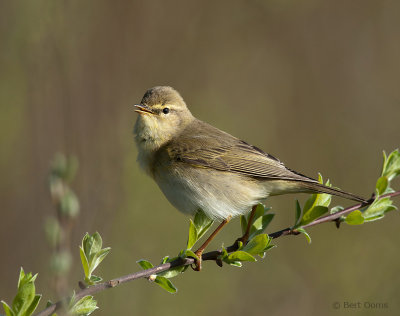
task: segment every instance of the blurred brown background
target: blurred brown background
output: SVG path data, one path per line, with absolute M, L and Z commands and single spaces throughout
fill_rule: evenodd
M 56 152 L 77 155 L 81 166 L 73 186 L 80 199 L 81 213 L 73 228 L 74 265 L 70 285 L 77 289 L 76 281 L 82 278 L 78 247 L 84 233 L 99 231 L 111 252 L 97 272 L 107 279 L 139 270 L 136 260 L 146 258 L 156 264 L 165 255 L 175 256 L 185 245 L 189 219 L 172 208 L 153 182 L 139 170 L 131 131 L 136 117 L 131 105 L 139 101 L 146 89 L 156 85 L 170 85 L 180 91 L 196 116 L 276 155 L 290 167 L 313 177 L 320 172 L 340 188 L 365 196 L 370 196 L 380 171 L 382 150 L 391 151 L 399 146 L 400 90 L 400 2 L 387 0 L 225 1 L 25 1 L 0 1 L 0 179 L 1 223 L 0 298 L 10 302 L 15 292 L 19 267 L 38 273 L 37 291 L 44 294 L 41 307 L 47 299 L 57 300 L 49 289 L 49 249 L 43 230 L 44 219 L 54 212 L 48 192 L 47 175 L 49 164 Z M 363 315 L 399 315 L 399 213 L 391 212 L 382 221 L 357 227 L 325 225 L 309 229 L 314 242 L 309 246 L 303 237 L 286 237 L 276 241 L 278 248 L 272 250 L 267 258 L 239 269 L 207 263 L 201 273 L 189 272 L 172 280 L 179 290 L 178 295 L 171 295 L 144 280 L 139 280 L 96 295 L 100 308 L 94 315 L 268 315 L 337 315 L 353 313 Z M 269 199 L 277 214 L 270 231 L 286 227 L 294 221 L 294 195 Z M 389 303 L 386 309 L 333 309 L 332 304 L 337 301 Z M 239 235 L 239 223 L 235 219 L 210 248 L 228 245 Z M 334 204 L 350 205 L 347 201 L 335 198 Z

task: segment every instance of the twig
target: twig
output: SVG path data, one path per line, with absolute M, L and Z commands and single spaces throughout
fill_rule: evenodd
M 165 263 L 149 269 L 130 274 L 105 282 L 94 285 L 81 290 L 76 293 L 76 301 L 87 295 L 91 295 L 110 288 L 113 288 L 121 284 L 141 278 L 146 278 L 152 275 L 163 272 L 176 267 L 188 266 L 196 262 L 193 258 L 179 258 L 168 263 Z M 310 223 L 301 227 L 305 228 L 328 222 L 334 221 L 347 214 L 362 207 L 372 204 L 373 200 L 372 199 L 363 204 L 360 203 L 342 210 L 338 212 L 321 217 Z M 34 316 L 46 316 L 50 315 L 60 308 L 69 299 L 64 299 L 48 307 Z M 300 234 L 299 232 L 289 227 L 272 233 L 268 236 L 275 239 L 283 236 Z M 222 251 L 210 251 L 202 255 L 202 261 L 213 260 L 217 261 L 219 256 L 222 254 Z M 400 191 L 389 193 L 381 196 L 377 199 L 381 199 L 387 197 L 394 197 L 400 195 Z M 238 248 L 237 241 L 235 243 L 225 249 L 229 252 L 235 252 Z
M 349 207 L 335 213 L 326 215 L 319 218 L 301 227 L 306 228 L 327 222 L 335 221 L 341 217 L 363 207 L 373 204 L 374 198 L 364 203 L 360 203 Z M 279 231 L 269 234 L 270 237 L 275 239 L 281 236 L 290 235 L 297 235 L 298 232 L 289 227 Z M 395 197 L 400 195 L 400 191 L 396 191 L 391 193 L 390 193 L 379 196 L 378 200 L 383 198 L 390 197 Z

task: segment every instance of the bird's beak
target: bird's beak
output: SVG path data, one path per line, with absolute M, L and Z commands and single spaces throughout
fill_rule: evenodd
M 135 112 L 139 113 L 140 114 L 145 113 L 154 114 L 154 113 L 148 106 L 140 104 L 135 104 L 134 107 L 136 107 Z

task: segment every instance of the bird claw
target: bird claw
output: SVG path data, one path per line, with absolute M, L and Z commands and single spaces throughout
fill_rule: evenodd
M 199 251 L 196 251 L 195 253 L 197 257 L 197 260 L 195 257 L 195 261 L 194 265 L 191 266 L 194 271 L 201 271 L 202 265 L 202 256 L 203 250 Z

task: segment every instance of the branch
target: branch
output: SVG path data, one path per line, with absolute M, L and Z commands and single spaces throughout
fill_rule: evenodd
M 149 277 L 150 276 L 170 269 L 176 267 L 188 265 L 194 263 L 194 259 L 188 258 L 183 259 L 179 258 L 179 259 L 169 263 L 162 264 L 153 268 L 122 276 L 118 278 L 114 279 L 85 288 L 77 292 L 75 296 L 76 300 L 80 299 L 87 295 L 92 295 L 107 289 L 112 288 L 124 283 L 141 278 Z M 69 298 L 61 300 L 54 304 L 48 307 L 44 310 L 34 315 L 36 316 L 45 316 L 50 315 L 60 308 L 62 304 L 69 300 Z
M 373 203 L 374 199 L 371 199 L 365 203 L 361 203 L 351 206 L 340 211 L 335 213 L 320 217 L 312 222 L 301 227 L 306 228 L 327 222 L 336 221 L 342 216 L 346 215 L 356 210 L 369 205 Z M 290 227 L 267 235 L 271 236 L 270 237 L 275 239 L 282 236 L 289 235 L 296 235 L 300 233 Z M 385 194 L 378 197 L 378 200 L 388 197 L 395 197 L 400 195 L 400 191 L 396 191 L 391 193 Z
M 91 295 L 110 288 L 113 288 L 123 283 L 129 282 L 141 278 L 148 278 L 153 275 L 166 271 L 173 268 L 191 265 L 195 263 L 194 258 L 187 257 L 189 258 L 179 258 L 173 261 L 159 265 L 155 267 L 127 275 L 88 287 L 77 292 L 75 296 L 76 300 L 83 298 L 84 296 Z M 337 221 L 340 217 L 353 211 L 372 204 L 375 199 L 371 199 L 365 203 L 360 203 L 344 209 L 338 212 L 321 217 L 308 224 L 301 227 L 305 228 L 332 221 Z M 50 315 L 60 308 L 63 304 L 69 300 L 68 298 L 56 302 L 34 316 L 45 316 Z M 274 239 L 284 236 L 291 235 L 299 235 L 298 231 L 289 227 L 272 233 L 267 235 Z M 212 260 L 219 262 L 219 257 L 223 252 L 218 250 L 205 253 L 201 256 L 203 261 Z M 379 196 L 378 199 L 389 197 L 400 196 L 400 191 L 397 191 Z M 225 250 L 229 252 L 235 252 L 238 248 L 238 243 L 236 242 Z

